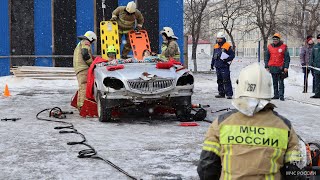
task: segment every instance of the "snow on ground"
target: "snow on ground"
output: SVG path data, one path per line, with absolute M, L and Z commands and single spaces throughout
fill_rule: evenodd
M 49 81 L 17 78 L 11 76 L 7 77 L 0 77 L 0 90 L 4 89 L 5 84 L 8 84 L 12 96 L 8 98 L 0 97 L 0 118 L 22 117 L 22 119 L 16 122 L 0 121 L 0 179 L 116 179 L 128 179 L 124 175 L 102 161 L 77 158 L 77 152 L 85 148 L 81 145 L 69 146 L 67 142 L 80 140 L 79 136 L 72 134 L 60 134 L 53 128 L 61 124 L 36 120 L 35 115 L 42 109 L 58 106 L 65 110 L 77 111 L 69 106 L 70 100 L 77 87 L 77 82 L 73 80 L 53 80 Z M 68 116 L 66 121 L 72 122 L 79 131 L 85 134 L 89 144 L 96 148 L 99 155 L 111 161 L 122 168 L 133 176 L 144 179 L 198 179 L 196 167 L 200 155 L 202 142 L 209 125 L 202 121 L 198 127 L 181 127 L 174 118 L 156 117 L 141 117 L 134 119 L 125 118 L 112 123 L 101 123 L 95 118 L 85 119 L 76 114 Z M 281 102 L 276 99 L 277 111 L 291 121 L 295 129 L 306 141 L 320 141 L 319 106 L 305 104 L 290 100 Z M 220 109 L 231 107 L 230 100 L 213 98 L 217 93 L 217 87 L 215 74 L 209 74 L 195 73 L 195 87 L 193 99 L 193 103 L 209 104 L 208 113 L 208 119 L 212 120 L 222 113 L 210 113 Z M 311 93 L 302 94 L 303 75 L 299 68 L 291 67 L 289 78 L 285 80 L 286 90 L 285 97 L 320 105 L 320 100 L 310 99 Z M 233 85 L 239 73 L 241 68 L 255 61 L 254 59 L 236 59 L 231 66 Z M 201 59 L 199 67 L 210 68 L 205 59 Z M 296 60 L 291 64 L 299 64 Z

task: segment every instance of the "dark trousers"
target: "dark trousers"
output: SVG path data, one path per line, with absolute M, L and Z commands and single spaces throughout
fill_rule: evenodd
M 319 96 L 320 98 L 320 74 L 315 74 L 314 72 L 315 84 L 314 83 L 315 90 L 314 94 L 315 92 L 315 96 Z
M 313 71 L 308 68 L 303 67 L 302 69 L 304 74 L 304 87 L 303 91 L 306 92 L 308 91 L 308 79 L 310 71 L 313 77 L 313 82 L 312 86 L 313 84 L 312 91 L 314 94 L 315 90 L 315 80 L 314 76 Z
M 281 73 L 271 73 L 272 75 L 273 83 L 274 91 L 274 95 L 276 98 L 280 98 L 278 97 L 283 98 L 284 96 L 284 79 L 283 79 L 279 76 L 281 76 Z
M 222 68 L 216 68 L 217 78 L 218 87 L 219 95 L 224 96 L 233 96 L 233 91 L 230 76 L 230 72 L 229 67 L 224 67 Z

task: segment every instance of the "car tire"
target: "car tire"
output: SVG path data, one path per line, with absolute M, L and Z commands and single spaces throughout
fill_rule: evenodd
M 181 105 L 179 106 L 178 106 L 174 109 L 176 109 L 176 113 L 175 113 L 178 120 L 181 121 L 190 121 L 191 117 L 191 105 Z
M 106 108 L 106 103 L 104 99 L 103 100 L 101 92 L 98 92 L 97 95 L 97 106 L 99 121 L 102 122 L 108 122 L 112 120 L 112 108 Z

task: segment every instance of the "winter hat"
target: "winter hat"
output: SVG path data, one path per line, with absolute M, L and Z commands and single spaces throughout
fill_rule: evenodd
M 307 43 L 314 38 L 310 35 L 308 35 L 306 39 L 306 43 Z
M 273 39 L 277 39 L 280 40 L 281 39 L 281 35 L 279 33 L 275 33 L 273 36 Z
M 317 39 L 320 39 L 320 34 L 318 34 L 317 37 Z

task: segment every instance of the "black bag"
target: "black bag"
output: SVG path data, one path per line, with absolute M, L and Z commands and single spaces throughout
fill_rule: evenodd
M 192 119 L 195 121 L 201 121 L 205 120 L 205 119 L 207 115 L 207 111 L 205 109 L 201 108 L 194 114 Z

